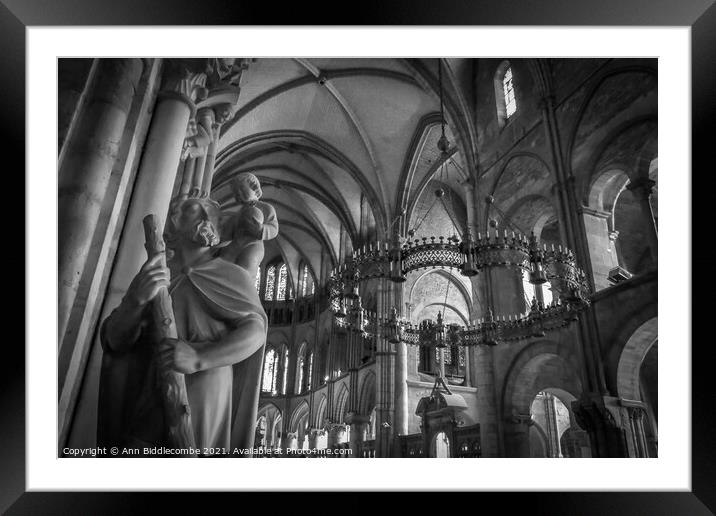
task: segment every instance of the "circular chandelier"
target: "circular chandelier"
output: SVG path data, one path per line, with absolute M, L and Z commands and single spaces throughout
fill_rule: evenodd
M 495 345 L 500 342 L 545 336 L 546 331 L 564 327 L 577 320 L 578 314 L 589 305 L 589 287 L 584 272 L 577 266 L 573 251 L 562 247 L 541 245 L 534 233 L 528 237 L 522 232 L 492 230 L 473 238 L 468 227 L 462 240 L 456 235 L 411 239 L 432 208 L 431 206 L 416 227 L 408 232 L 408 238 L 404 238 L 396 231 L 390 240 L 372 242 L 356 250 L 332 271 L 328 283 L 330 304 L 339 328 L 365 336 L 383 334 L 392 343 L 404 343 L 437 348 L 453 346 Z M 445 324 L 443 313 L 438 312 L 436 321 L 427 320 L 414 324 L 398 317 L 397 310 L 393 307 L 389 319 L 364 309 L 360 295 L 360 283 L 376 279 L 388 279 L 396 283 L 405 282 L 410 271 L 439 268 L 470 277 L 494 267 L 508 267 L 526 271 L 531 285 L 541 285 L 549 281 L 556 296 L 548 306 L 533 298 L 527 313 L 494 316 L 490 310 L 474 325 Z M 450 156 L 450 145 L 445 133 L 441 68 L 438 64 L 442 134 L 437 143 L 442 159 L 442 170 L 444 174 L 448 163 L 460 168 Z M 434 205 L 439 199 L 450 213 L 445 201 L 445 191 L 441 187 L 435 191 Z M 492 197 L 486 201 L 497 210 Z

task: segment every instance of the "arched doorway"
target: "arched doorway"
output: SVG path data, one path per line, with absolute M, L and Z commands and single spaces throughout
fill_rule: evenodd
M 571 408 L 571 403 L 577 399 L 566 390 L 555 388 L 545 388 L 535 396 L 530 408 L 530 413 L 533 424 L 530 429 L 530 457 L 574 458 L 591 457 L 591 450 L 588 434 L 577 423 Z
M 503 401 L 505 453 L 509 457 L 551 456 L 559 457 L 561 452 L 560 439 L 566 428 L 577 427 L 570 405 L 582 391 L 582 386 L 578 371 L 578 362 L 574 345 L 570 342 L 536 341 L 535 342 L 527 346 L 514 358 L 509 370 L 504 388 Z
M 637 457 L 656 457 L 658 453 L 658 428 L 657 424 L 658 404 L 658 318 L 654 317 L 641 324 L 631 335 L 622 349 L 617 368 L 617 388 L 619 397 L 629 413 L 629 432 L 632 438 L 628 440 L 629 455 Z

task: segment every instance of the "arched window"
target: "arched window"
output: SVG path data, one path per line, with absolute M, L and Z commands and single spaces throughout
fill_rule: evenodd
M 304 297 L 308 295 L 313 295 L 315 291 L 315 281 L 312 274 L 309 270 L 307 263 L 302 263 L 300 270 L 300 283 L 299 288 L 301 297 Z
M 305 341 L 301 346 L 297 363 L 295 391 L 298 394 L 306 392 L 311 389 L 311 379 L 313 371 L 313 351 L 308 351 L 308 345 Z
M 275 280 L 276 269 L 275 265 L 269 265 L 266 270 L 266 282 L 265 289 L 264 300 L 270 301 L 274 300 Z
M 301 277 L 301 295 L 303 298 L 306 294 L 306 292 L 308 273 L 308 269 L 306 264 L 302 264 Z
M 276 394 L 279 360 L 279 356 L 273 348 L 271 348 L 265 353 L 262 386 L 262 391 Z
M 517 108 L 517 106 L 514 89 L 512 71 L 510 66 L 505 73 L 502 82 L 505 105 L 506 117 L 508 118 L 514 114 Z
M 302 391 L 303 386 L 304 362 L 304 358 L 301 354 L 298 359 L 297 364 L 297 392 L 299 395 Z
M 517 111 L 517 103 L 514 80 L 513 70 L 510 62 L 506 60 L 501 63 L 498 67 L 495 74 L 494 81 L 495 97 L 497 113 L 497 119 L 499 127 L 502 128 L 506 123 Z
M 287 388 L 287 378 L 289 358 L 288 348 L 283 348 L 283 360 L 282 364 L 283 364 L 281 388 L 281 393 L 285 395 Z
M 287 272 L 287 268 L 285 263 L 280 266 L 279 270 L 278 279 L 277 291 L 276 300 L 286 300 Z
M 311 385 L 313 368 L 313 352 L 311 351 L 308 355 L 305 363 L 306 369 L 306 373 L 304 376 L 305 386 L 304 384 L 303 392 L 309 391 L 311 389 Z

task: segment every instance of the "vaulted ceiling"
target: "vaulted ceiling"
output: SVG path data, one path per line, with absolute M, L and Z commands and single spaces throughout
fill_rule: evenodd
M 342 254 L 370 238 L 385 239 L 394 220 L 406 209 L 407 221 L 430 180 L 436 178 L 464 203 L 464 194 L 460 184 L 474 168 L 475 131 L 471 113 L 471 59 L 444 59 L 442 68 L 447 136 L 455 165 L 442 167 L 437 141 L 440 136 L 440 102 L 437 59 L 282 59 L 256 59 L 242 77 L 240 102 L 235 117 L 224 125 L 219 145 L 212 195 L 227 211 L 235 207 L 228 181 L 236 174 L 247 171 L 256 174 L 262 185 L 265 200 L 276 208 L 280 226 L 279 237 L 267 246 L 267 256 L 280 253 L 294 269 L 302 258 L 318 276 L 325 267 L 333 267 Z

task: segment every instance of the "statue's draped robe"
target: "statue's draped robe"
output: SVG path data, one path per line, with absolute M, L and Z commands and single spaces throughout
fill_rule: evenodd
M 254 285 L 256 274 L 221 258 L 214 258 L 206 263 L 180 271 L 172 271 L 171 295 L 179 339 L 190 342 L 217 341 L 228 331 L 254 320 L 259 322 L 260 333 L 253 336 L 261 345 L 250 357 L 237 364 L 214 368 L 185 376 L 193 428 L 198 447 L 252 448 L 259 395 L 261 371 L 268 321 Z M 143 318 L 142 328 L 135 344 L 128 352 L 121 354 L 105 350 L 101 373 L 98 427 L 98 446 L 167 446 L 161 393 L 158 388 L 155 362 L 150 358 L 155 337 L 148 309 Z

